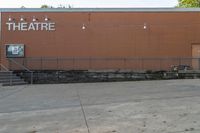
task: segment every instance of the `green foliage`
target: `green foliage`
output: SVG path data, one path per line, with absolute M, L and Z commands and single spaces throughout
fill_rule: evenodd
M 200 7 L 200 0 L 178 0 L 178 4 L 179 3 L 177 7 L 188 8 L 195 8 Z
M 41 8 L 51 8 L 47 5 L 42 5 Z

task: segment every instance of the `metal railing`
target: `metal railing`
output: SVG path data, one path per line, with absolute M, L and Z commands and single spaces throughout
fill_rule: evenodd
M 33 84 L 33 71 L 32 71 L 28 68 L 22 64 L 21 64 L 17 61 L 11 58 L 8 58 L 9 62 L 9 65 L 14 64 L 16 65 L 14 66 L 20 68 L 20 70 L 24 70 L 28 72 L 29 74 L 30 72 L 30 83 Z M 12 71 L 11 67 L 10 68 Z
M 9 71 L 9 69 L 2 64 L 0 64 L 0 70 L 3 71 Z
M 33 72 L 30 70 L 108 70 L 112 69 L 120 70 L 118 69 L 127 70 L 141 71 L 144 70 L 169 70 L 174 66 L 186 66 L 191 68 L 189 69 L 200 70 L 200 58 L 183 58 L 179 57 L 175 58 L 61 58 L 55 57 L 57 58 L 50 58 L 42 57 L 40 58 L 13 58 L 8 60 L 10 60 L 9 65 L 9 69 L 12 70 L 21 70 L 22 68 L 30 72 Z
M 13 85 L 13 72 L 11 71 L 6 67 L 2 64 L 0 64 L 0 71 L 6 72 L 10 74 L 8 75 L 9 77 L 9 84 L 12 85 Z

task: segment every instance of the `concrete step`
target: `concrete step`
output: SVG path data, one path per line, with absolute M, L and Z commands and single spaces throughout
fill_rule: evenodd
M 29 84 L 27 82 L 23 81 L 19 82 L 13 82 L 12 84 L 8 83 L 2 83 L 2 86 L 6 86 L 15 85 L 24 85 Z
M 12 73 L 12 71 L 0 71 L 0 75 L 2 73 Z
M 0 71 L 0 82 L 2 85 L 2 86 L 17 85 L 24 85 L 29 83 L 26 82 L 18 76 L 10 71 Z
M 16 76 L 16 74 L 15 74 L 11 71 L 0 71 L 0 78 L 3 77 L 10 77 L 12 74 L 12 76 Z
M 0 75 L 6 75 L 13 74 L 13 72 L 11 71 L 0 71 Z
M 17 74 L 9 73 L 0 73 L 0 77 L 2 76 L 6 76 L 15 75 Z
M 25 80 L 18 78 L 20 79 L 15 79 L 9 80 L 11 79 L 6 79 L 0 80 L 0 83 L 5 83 L 16 82 L 20 82 Z
M 0 76 L 0 80 L 8 79 L 12 79 L 10 78 L 15 79 L 19 79 L 21 78 L 15 75 L 11 75 L 13 76 Z

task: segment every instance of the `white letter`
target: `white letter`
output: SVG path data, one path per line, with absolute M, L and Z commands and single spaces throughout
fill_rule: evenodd
M 27 31 L 27 23 L 21 23 L 21 30 L 23 31 Z
M 13 28 L 14 32 L 17 28 L 17 30 L 21 30 L 21 23 L 16 23 L 18 24 L 14 23 L 13 24 Z
M 28 28 L 28 30 L 35 30 L 34 24 L 32 23 L 31 22 Z
M 55 23 L 49 23 L 49 31 L 55 31 Z
M 36 31 L 37 30 L 38 32 L 39 28 L 39 23 L 34 23 Z
M 11 28 L 11 24 L 12 25 L 14 24 L 10 22 L 5 24 L 8 25 L 8 29 L 10 32 Z
M 48 24 L 46 23 L 41 23 L 41 30 L 44 30 L 44 27 L 47 32 L 48 28 Z

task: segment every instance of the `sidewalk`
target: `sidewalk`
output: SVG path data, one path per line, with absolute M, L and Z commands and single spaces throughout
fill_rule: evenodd
M 37 85 L 18 86 L 8 87 L 0 87 L 0 133 L 8 133 L 12 132 L 17 133 L 93 133 L 186 133 L 200 133 L 200 83 L 200 79 L 195 79 L 193 80 L 183 80 L 149 81 L 125 82 L 96 83 L 74 84 Z

